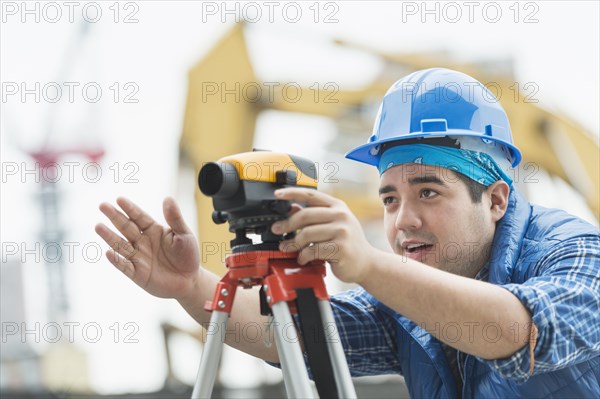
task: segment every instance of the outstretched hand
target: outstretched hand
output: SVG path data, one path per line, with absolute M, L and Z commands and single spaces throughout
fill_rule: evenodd
M 199 264 L 199 248 L 195 237 L 183 220 L 181 212 L 174 199 L 166 198 L 163 203 L 163 211 L 168 227 L 162 226 L 135 204 L 127 199 L 120 197 L 116 201 L 123 212 L 108 203 L 103 203 L 98 207 L 110 220 L 113 225 L 124 237 L 118 235 L 102 223 L 96 224 L 95 231 L 111 248 L 106 253 L 107 258 L 113 265 L 146 291 L 158 297 L 180 299 L 190 292 L 197 283 Z

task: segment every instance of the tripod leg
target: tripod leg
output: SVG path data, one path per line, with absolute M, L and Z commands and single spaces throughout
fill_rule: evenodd
M 291 342 L 285 339 L 283 335 L 285 329 L 294 324 L 287 302 L 279 302 L 272 305 L 272 310 L 275 321 L 278 351 L 284 373 L 285 383 L 286 389 L 289 389 L 288 394 L 290 397 L 301 398 L 309 398 L 315 396 L 310 383 L 299 342 Z
M 218 328 L 218 334 L 208 334 L 203 351 L 195 385 L 192 394 L 192 399 L 210 398 L 214 385 L 223 346 L 224 333 L 229 315 L 228 313 L 219 311 L 213 311 L 210 320 L 210 325 Z
M 336 326 L 330 302 L 326 300 L 319 300 L 319 308 L 321 312 L 323 324 L 325 331 L 327 344 L 335 377 L 339 395 L 342 398 L 355 398 L 357 397 L 351 377 L 345 355 Z M 326 334 L 331 327 L 335 328 L 333 335 Z
M 292 388 L 291 384 L 294 377 L 290 372 L 288 368 L 289 362 L 288 360 L 284 360 L 285 353 L 281 352 L 279 354 L 281 367 L 285 389 L 288 394 L 292 392 Z M 284 344 L 283 340 L 279 332 L 280 331 L 275 331 L 275 337 L 276 347 L 281 349 Z

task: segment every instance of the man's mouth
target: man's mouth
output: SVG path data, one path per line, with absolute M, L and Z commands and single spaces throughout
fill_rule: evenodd
M 418 251 L 427 249 L 434 246 L 434 245 L 422 243 L 424 244 L 412 244 L 406 247 L 406 252 L 411 253 L 417 252 Z
M 403 242 L 402 245 L 403 254 L 407 257 L 418 261 L 422 261 L 430 250 L 433 249 L 434 245 L 424 242 Z

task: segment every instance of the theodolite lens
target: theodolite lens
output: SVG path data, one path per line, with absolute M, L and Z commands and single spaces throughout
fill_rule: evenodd
M 235 194 L 239 188 L 240 182 L 239 176 L 234 166 L 226 162 L 216 163 L 212 162 L 204 165 L 201 169 L 198 178 L 199 187 L 202 193 L 207 196 L 221 198 L 228 198 Z

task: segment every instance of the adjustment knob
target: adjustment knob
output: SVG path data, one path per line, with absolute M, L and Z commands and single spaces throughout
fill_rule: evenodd
M 212 219 L 215 224 L 221 224 L 225 223 L 228 219 L 228 215 L 229 216 L 227 212 L 217 211 L 213 211 L 212 214 Z

